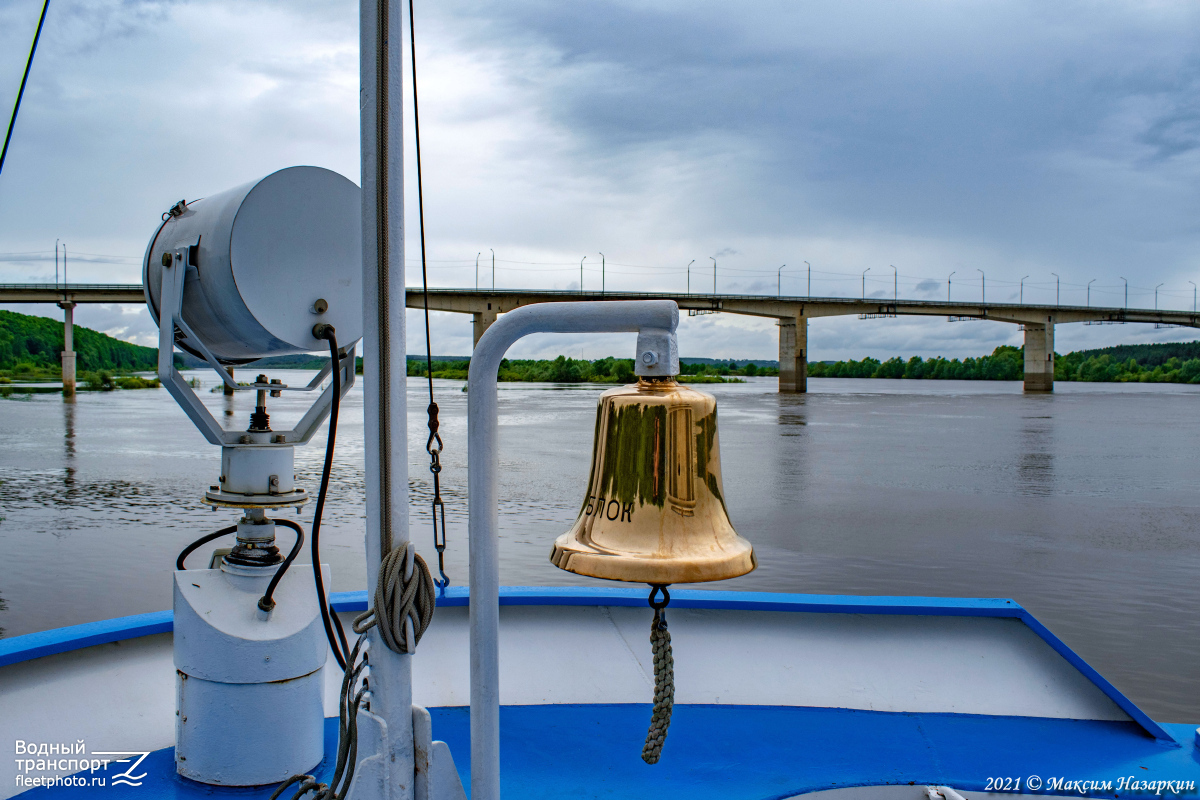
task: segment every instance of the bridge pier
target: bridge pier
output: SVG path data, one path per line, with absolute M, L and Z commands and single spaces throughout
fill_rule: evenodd
M 783 393 L 807 393 L 807 316 L 797 315 L 793 317 L 779 319 L 779 373 L 778 392 Z
M 489 327 L 496 321 L 498 313 L 495 309 L 492 302 L 487 302 L 487 311 L 478 311 L 472 312 L 473 324 L 473 347 L 478 344 L 479 340 Z
M 1024 323 L 1025 344 L 1024 349 L 1024 392 L 1052 392 L 1054 384 L 1054 319 L 1048 316 L 1045 323 Z
M 61 354 L 63 397 L 73 397 L 76 392 L 76 354 L 73 349 L 73 310 L 76 303 L 68 301 L 58 302 L 59 307 L 63 309 L 65 314 L 64 329 L 64 348 Z

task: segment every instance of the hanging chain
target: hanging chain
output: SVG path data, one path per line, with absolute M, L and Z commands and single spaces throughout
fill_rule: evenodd
M 641 758 L 648 764 L 656 764 L 659 760 L 671 720 L 674 699 L 673 656 L 670 636 L 664 611 L 671 599 L 666 585 L 651 584 L 652 588 L 648 601 L 654 612 L 650 635 L 655 676 L 654 702 L 651 720 Z M 662 600 L 655 599 L 661 590 Z
M 450 581 L 444 570 L 444 552 L 446 545 L 445 520 L 445 509 L 440 493 L 440 454 L 444 448 L 439 432 L 438 407 L 434 399 L 430 332 L 423 196 L 423 187 L 415 47 L 415 21 L 413 0 L 409 0 L 410 52 L 414 107 L 414 139 L 416 148 L 419 224 L 421 251 L 421 267 L 426 349 L 426 373 L 429 399 L 428 412 L 429 437 L 425 446 L 431 458 L 430 470 L 433 480 L 433 497 L 431 503 L 431 516 L 440 577 L 434 581 L 441 596 L 445 597 L 445 590 Z
M 445 518 L 445 509 L 440 493 L 440 473 L 442 469 L 440 461 L 440 453 L 444 447 L 439 434 L 438 407 L 432 400 L 432 379 L 430 370 L 429 385 L 431 400 L 428 409 L 430 434 L 426 446 L 431 458 L 430 470 L 433 478 L 433 497 L 431 503 L 431 516 L 433 525 L 434 543 L 438 556 L 438 567 L 440 578 L 433 580 L 441 596 L 445 597 L 445 590 L 450 581 L 444 570 L 444 553 L 446 545 Z

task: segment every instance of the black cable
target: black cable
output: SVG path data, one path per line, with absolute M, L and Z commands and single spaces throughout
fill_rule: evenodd
M 208 542 L 226 535 L 236 532 L 238 526 L 234 525 L 204 536 L 188 545 L 179 555 L 176 562 L 176 570 L 186 570 L 184 563 L 185 559 L 199 547 Z
M 0 172 L 2 172 L 3 166 L 28 78 L 48 8 L 49 0 L 45 0 L 43 6 L 35 34 L 14 107 L 2 149 L 0 149 Z
M 440 494 L 440 454 L 444 448 L 439 432 L 438 407 L 434 399 L 431 348 L 429 304 L 426 258 L 425 229 L 423 206 L 423 182 L 419 120 L 419 108 L 415 51 L 415 20 L 413 0 L 409 0 L 410 32 L 410 52 L 414 107 L 414 138 L 415 142 L 418 188 L 419 231 L 421 250 L 421 266 L 426 346 L 427 380 L 429 403 L 427 408 L 429 433 L 426 448 L 431 458 L 430 470 L 433 482 L 433 496 L 431 508 L 435 548 L 438 554 L 438 565 L 441 579 L 434 581 L 443 596 L 450 581 L 444 570 L 445 532 L 445 509 Z
M 416 152 L 418 191 L 419 230 L 421 250 L 421 265 L 424 307 L 424 323 L 426 338 L 428 389 L 430 404 L 435 410 L 433 392 L 429 313 L 426 260 L 425 231 L 423 208 L 423 191 L 421 149 L 419 127 L 419 106 L 417 88 L 415 49 L 415 21 L 413 0 L 409 0 L 410 30 L 410 50 L 414 104 L 414 136 Z
M 314 516 L 310 546 L 313 564 L 314 579 L 323 623 L 331 649 L 340 668 L 347 670 L 347 655 L 350 651 L 341 622 L 328 603 L 320 568 L 319 541 L 320 528 L 331 472 L 341 395 L 341 360 L 339 356 L 334 326 L 319 322 L 312 331 L 315 338 L 329 340 L 332 370 L 332 400 L 325 458 Z
M 304 540 L 304 534 L 301 526 L 291 520 L 275 519 L 275 524 L 292 528 L 296 533 L 296 540 L 291 550 L 272 578 L 263 597 L 258 602 L 259 609 L 268 612 L 274 608 L 273 593 L 285 573 L 301 550 Z

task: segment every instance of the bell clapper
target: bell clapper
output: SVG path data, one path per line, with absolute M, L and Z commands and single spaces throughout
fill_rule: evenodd
M 648 602 L 654 613 L 650 634 L 655 676 L 654 702 L 650 725 L 641 758 L 648 764 L 654 764 L 658 762 L 671 720 L 674 696 L 673 657 L 665 610 L 670 601 L 668 586 L 663 584 L 652 584 Z M 662 600 L 655 599 L 661 591 Z

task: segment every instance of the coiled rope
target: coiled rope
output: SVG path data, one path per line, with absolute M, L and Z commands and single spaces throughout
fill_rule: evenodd
M 674 696 L 673 659 L 670 636 L 664 610 L 671 600 L 666 585 L 653 585 L 648 601 L 654 612 L 650 635 L 655 676 L 654 702 L 650 725 L 642 753 L 642 759 L 648 764 L 656 764 L 659 760 L 671 720 Z M 661 591 L 663 597 L 661 601 L 656 601 L 655 597 Z
M 393 549 L 383 559 L 380 568 L 372 607 L 354 619 L 353 630 L 361 636 L 374 626 L 379 625 L 381 637 L 388 648 L 396 653 L 414 653 L 418 642 L 432 620 L 435 604 L 435 583 L 427 565 L 410 542 L 407 547 Z

